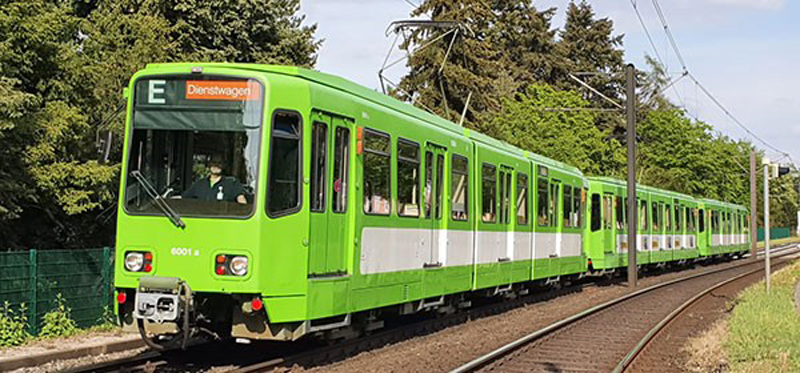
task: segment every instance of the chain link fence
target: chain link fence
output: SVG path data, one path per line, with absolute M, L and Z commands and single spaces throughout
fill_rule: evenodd
M 30 334 L 37 335 L 41 329 L 42 317 L 56 307 L 57 294 L 61 294 L 72 311 L 72 317 L 79 327 L 85 328 L 103 323 L 113 311 L 113 275 L 114 249 L 109 247 L 93 249 L 65 250 L 35 250 L 4 252 L 0 253 L 0 306 L 8 302 L 12 309 L 19 309 L 24 304 L 26 308 Z

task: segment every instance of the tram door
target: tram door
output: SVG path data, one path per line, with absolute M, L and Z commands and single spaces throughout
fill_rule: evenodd
M 441 267 L 444 261 L 447 239 L 447 232 L 444 228 L 444 186 L 445 148 L 431 143 L 427 143 L 425 153 L 425 182 L 423 192 L 425 220 L 424 224 L 429 227 L 430 246 L 424 250 L 423 255 L 427 254 L 424 266 L 428 268 Z
M 341 275 L 346 273 L 348 232 L 349 226 L 346 215 L 347 210 L 351 151 L 351 138 L 352 120 L 316 112 L 312 116 L 312 125 L 311 156 L 309 162 L 311 178 L 310 183 L 310 232 L 308 272 L 309 276 L 322 276 Z

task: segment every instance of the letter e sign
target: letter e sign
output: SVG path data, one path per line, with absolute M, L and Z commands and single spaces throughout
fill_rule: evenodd
M 166 102 L 165 97 L 156 97 L 156 93 L 160 96 L 164 94 L 164 85 L 167 83 L 163 80 L 150 80 L 148 90 L 148 103 L 153 104 L 165 104 Z

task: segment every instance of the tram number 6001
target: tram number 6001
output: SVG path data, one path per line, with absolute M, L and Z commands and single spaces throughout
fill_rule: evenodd
M 199 250 L 194 250 L 190 248 L 186 248 L 174 247 L 171 250 L 171 254 L 174 256 L 199 256 L 200 254 Z

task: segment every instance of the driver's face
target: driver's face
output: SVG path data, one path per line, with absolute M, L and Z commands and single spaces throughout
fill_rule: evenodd
M 217 165 L 211 165 L 210 167 L 209 165 L 209 169 L 212 175 L 220 175 L 222 171 L 221 167 L 220 167 Z

